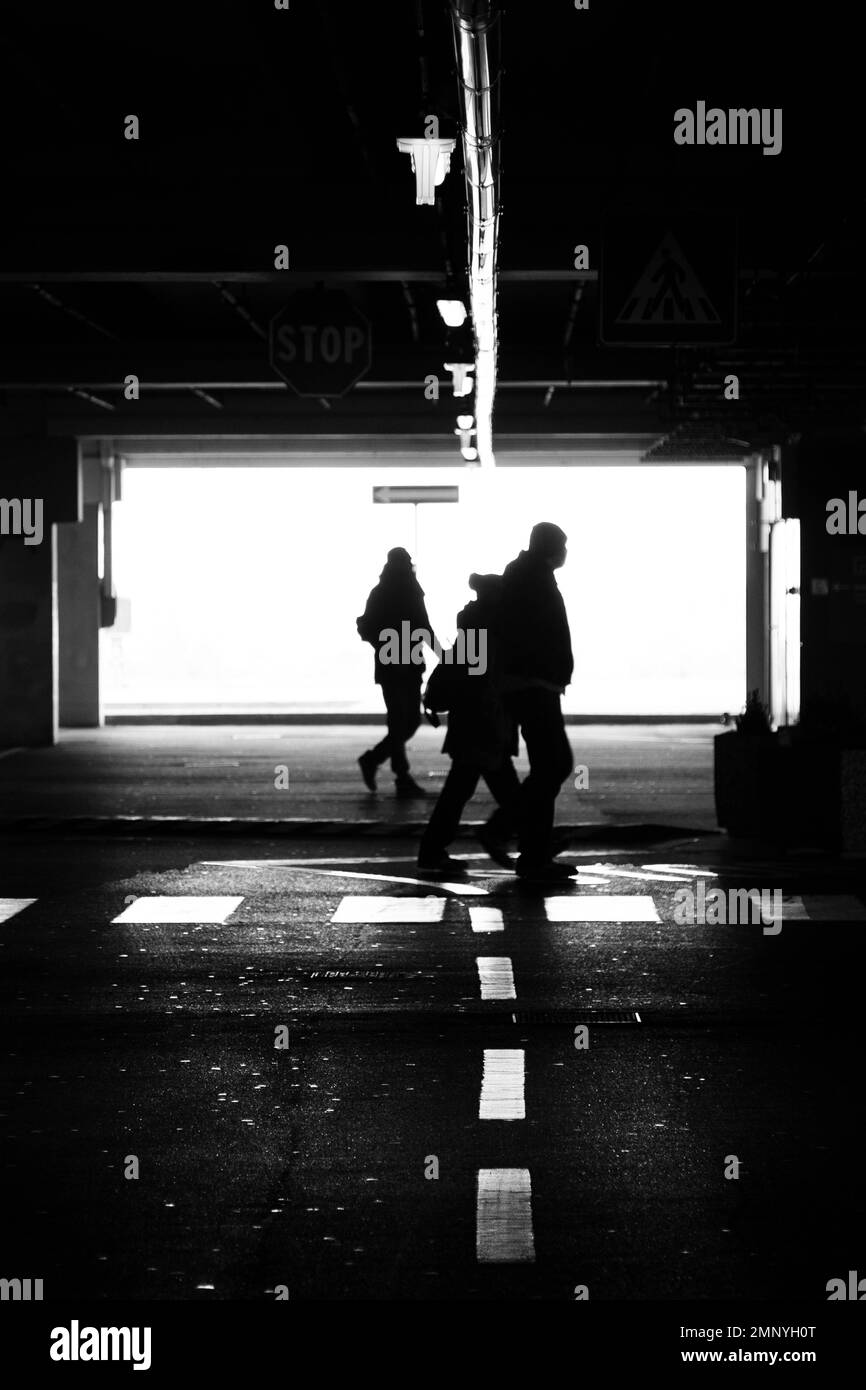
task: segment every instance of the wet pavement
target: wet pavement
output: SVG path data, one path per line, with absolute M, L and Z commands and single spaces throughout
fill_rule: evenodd
M 4 1264 L 45 1280 L 46 1298 L 271 1299 L 283 1287 L 296 1299 L 572 1299 L 581 1284 L 593 1299 L 824 1299 L 827 1280 L 862 1263 L 863 1206 L 857 1111 L 865 1058 L 859 1018 L 866 898 L 863 868 L 822 859 L 749 857 L 721 837 L 686 836 L 636 848 L 596 841 L 567 853 L 580 875 L 566 887 L 533 891 L 492 865 L 469 840 L 457 844 L 468 873 L 445 886 L 417 878 L 414 841 L 176 838 L 20 835 L 4 840 L 1 916 Z M 677 904 L 697 887 L 778 889 L 783 905 L 782 923 L 682 925 Z

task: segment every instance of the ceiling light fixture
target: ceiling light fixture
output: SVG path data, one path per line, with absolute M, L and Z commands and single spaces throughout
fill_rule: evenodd
M 445 324 L 450 328 L 460 328 L 467 318 L 467 310 L 463 302 L 458 299 L 436 299 L 437 308 Z

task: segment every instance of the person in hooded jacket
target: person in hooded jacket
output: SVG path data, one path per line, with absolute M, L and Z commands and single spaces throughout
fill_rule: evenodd
M 574 868 L 554 862 L 552 846 L 556 796 L 574 764 L 561 710 L 561 697 L 570 682 L 574 666 L 567 612 L 553 572 L 565 563 L 567 538 L 561 527 L 543 521 L 532 528 L 528 547 L 504 569 L 501 600 L 502 682 L 505 701 L 524 738 L 531 770 L 522 783 L 518 827 L 519 856 L 515 870 L 520 877 L 545 883 L 573 876 Z
M 402 634 L 404 621 L 409 624 L 409 632 L 422 631 L 426 644 L 432 647 L 434 640 L 424 599 L 424 592 L 417 579 L 411 557 L 402 546 L 389 551 L 378 582 L 369 595 L 364 612 L 357 620 L 357 629 L 361 637 L 374 646 L 374 680 L 381 688 L 387 712 L 387 735 L 374 747 L 364 752 L 358 760 L 363 779 L 369 790 L 376 791 L 376 771 L 389 757 L 398 797 L 419 798 L 428 795 L 411 775 L 405 746 L 421 722 L 420 692 L 424 674 L 423 663 L 409 658 L 395 662 L 390 659 L 387 632 Z
M 475 632 L 474 651 L 484 650 L 484 668 L 471 673 L 467 667 L 450 664 L 436 669 L 448 677 L 447 691 L 448 727 L 443 749 L 452 759 L 451 767 L 421 840 L 418 859 L 418 870 L 429 875 L 463 872 L 463 864 L 446 853 L 458 830 L 461 815 L 482 777 L 499 806 L 477 835 L 479 840 L 493 860 L 505 868 L 515 867 L 507 851 L 507 840 L 516 828 L 521 787 L 511 756 L 517 753 L 517 728 L 502 703 L 500 685 L 502 672 L 497 630 L 502 576 L 471 574 L 468 583 L 477 596 L 457 616 L 457 632 Z M 433 674 L 424 697 L 425 707 L 436 709 Z M 485 641 L 481 645 L 477 635 L 483 633 Z

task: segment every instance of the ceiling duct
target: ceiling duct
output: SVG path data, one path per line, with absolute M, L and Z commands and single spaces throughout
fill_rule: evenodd
M 476 444 L 481 467 L 492 467 L 495 463 L 492 438 L 492 415 L 496 385 L 497 353 L 496 282 L 499 205 L 499 159 L 500 15 L 497 5 L 489 0 L 450 0 L 458 78 L 467 198 L 469 256 L 468 261 L 470 302 L 475 346 L 475 400 Z

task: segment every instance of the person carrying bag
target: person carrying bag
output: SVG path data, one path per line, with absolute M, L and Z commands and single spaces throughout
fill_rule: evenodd
M 498 648 L 498 602 L 502 576 L 471 574 L 468 585 L 479 596 L 462 610 L 457 619 L 458 635 L 454 650 L 459 651 L 462 635 L 484 635 L 485 669 L 452 659 L 440 663 L 431 674 L 422 700 L 429 721 L 438 727 L 438 714 L 448 711 L 448 726 L 443 748 L 453 762 L 419 847 L 418 867 L 421 872 L 432 874 L 460 872 L 463 866 L 448 855 L 447 848 L 457 833 L 463 810 L 482 776 L 499 806 L 477 836 L 490 857 L 503 867 L 513 867 L 506 843 L 515 826 L 521 786 L 511 758 L 517 751 L 516 728 L 501 699 Z

